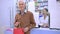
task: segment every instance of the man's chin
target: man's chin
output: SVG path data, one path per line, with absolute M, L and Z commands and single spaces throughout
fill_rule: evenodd
M 23 10 L 25 9 L 20 9 Z

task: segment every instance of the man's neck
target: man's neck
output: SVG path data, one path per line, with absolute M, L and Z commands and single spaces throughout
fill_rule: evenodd
M 24 11 L 21 11 L 21 15 L 24 15 Z

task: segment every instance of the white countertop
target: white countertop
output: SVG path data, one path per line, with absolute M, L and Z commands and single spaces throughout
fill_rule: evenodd
M 43 30 L 54 31 L 60 31 L 60 30 L 53 29 L 45 28 L 33 28 L 36 30 Z

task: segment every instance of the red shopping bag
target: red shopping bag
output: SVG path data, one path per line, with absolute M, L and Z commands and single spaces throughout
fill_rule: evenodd
M 13 30 L 13 34 L 24 34 L 23 28 L 17 28 Z

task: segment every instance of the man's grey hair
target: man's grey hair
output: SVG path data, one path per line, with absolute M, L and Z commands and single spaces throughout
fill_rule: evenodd
M 17 4 L 19 8 L 19 3 L 22 2 L 25 4 L 26 4 L 26 1 L 22 0 L 19 0 L 17 3 Z
M 18 0 L 18 4 L 19 2 L 23 2 L 26 3 L 26 0 Z

